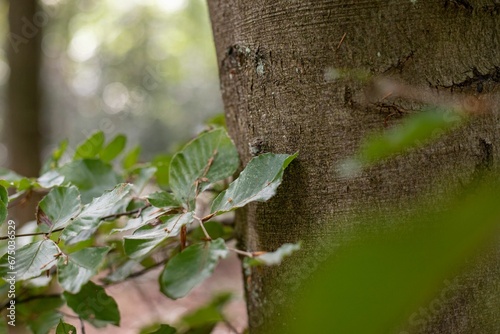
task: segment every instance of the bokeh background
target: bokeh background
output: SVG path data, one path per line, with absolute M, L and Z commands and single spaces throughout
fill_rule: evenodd
M 96 130 L 103 130 L 109 139 L 114 133 L 126 133 L 129 145 L 142 145 L 142 159 L 151 159 L 154 155 L 169 151 L 178 143 L 191 137 L 198 132 L 203 121 L 212 115 L 222 112 L 217 74 L 217 65 L 206 5 L 203 0 L 39 0 L 35 18 L 28 14 L 22 17 L 26 32 L 30 32 L 30 28 L 39 29 L 33 39 L 40 37 L 40 66 L 39 91 L 40 96 L 38 129 L 41 135 L 41 143 L 38 154 L 32 158 L 44 158 L 59 141 L 68 138 L 71 147 Z M 8 94 L 20 94 L 8 90 L 10 69 L 6 47 L 12 42 L 22 48 L 25 41 L 9 34 L 8 15 L 0 15 L 0 33 L 4 47 L 0 52 L 0 131 L 5 134 L 6 127 L 11 127 L 6 116 L 8 109 Z M 13 155 L 4 135 L 0 144 L 0 166 L 13 165 Z M 8 13 L 8 3 L 4 0 L 0 5 L 0 13 Z M 12 6 L 26 1 L 10 1 Z M 23 138 L 35 144 L 36 138 Z M 30 36 L 20 36 L 25 38 L 32 42 Z M 25 66 L 27 72 L 33 70 Z
M 207 8 L 204 0 L 9 0 L 0 3 L 0 167 L 10 168 L 25 176 L 37 176 L 44 161 L 63 139 L 69 140 L 69 151 L 95 131 L 103 131 L 109 140 L 121 132 L 128 137 L 128 150 L 137 145 L 142 147 L 140 160 L 148 161 L 169 153 L 203 129 L 206 120 L 222 113 L 215 53 Z M 110 326 L 99 330 L 86 326 L 86 333 L 137 333 L 145 326 L 158 322 L 174 324 L 183 315 L 203 306 L 217 293 L 231 291 L 235 297 L 225 310 L 231 325 L 219 325 L 215 333 L 233 333 L 235 328 L 241 332 L 246 326 L 246 311 L 242 290 L 242 277 L 238 258 L 233 256 L 219 267 L 215 274 L 188 297 L 175 301 L 169 300 L 159 292 L 157 280 L 159 272 L 155 271 L 109 288 L 107 292 L 117 300 L 122 317 L 120 328 Z M 33 219 L 33 209 L 28 204 L 16 213 L 22 223 Z M 78 319 L 66 318 L 65 320 L 79 327 Z

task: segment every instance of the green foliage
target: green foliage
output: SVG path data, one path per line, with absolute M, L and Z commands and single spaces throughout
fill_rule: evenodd
M 40 225 L 40 229 L 45 232 L 50 232 L 56 229 L 62 228 L 69 224 L 80 211 L 82 206 L 81 205 L 79 190 L 74 186 L 68 187 L 55 187 L 39 202 L 36 213 L 37 221 Z
M 96 157 L 99 153 L 104 145 L 105 137 L 103 132 L 99 131 L 90 136 L 90 137 L 75 149 L 74 159 L 90 159 Z
M 478 251 L 495 242 L 494 236 L 497 232 L 500 219 L 500 209 L 497 196 L 500 185 L 498 178 L 488 178 L 479 186 L 464 191 L 464 195 L 454 199 L 444 198 L 436 202 L 436 209 L 429 212 L 429 208 L 423 207 L 420 214 L 401 226 L 396 209 L 393 218 L 385 222 L 383 217 L 374 217 L 357 228 L 342 235 L 335 234 L 335 240 L 329 240 L 332 245 L 340 240 L 344 241 L 308 281 L 296 306 L 288 333 L 320 332 L 326 322 L 332 332 L 345 333 L 381 333 L 398 332 L 408 325 L 411 314 L 418 311 L 420 305 L 428 305 L 447 279 L 451 276 L 455 276 L 466 260 L 472 260 Z M 373 220 L 383 223 L 377 228 L 373 228 Z M 447 210 L 437 211 L 445 206 Z M 382 228 L 389 225 L 393 228 Z
M 69 333 L 75 329 L 63 321 L 65 314 L 58 311 L 65 303 L 79 317 L 94 326 L 119 325 L 120 315 L 116 302 L 104 291 L 108 284 L 117 284 L 159 265 L 165 266 L 159 278 L 159 290 L 172 299 L 183 297 L 213 273 L 220 260 L 225 259 L 231 250 L 225 244 L 234 237 L 232 226 L 223 226 L 216 219 L 216 214 L 235 209 L 253 201 L 265 201 L 272 197 L 282 180 L 284 170 L 296 156 L 268 153 L 251 161 L 236 180 L 225 190 L 229 181 L 221 182 L 231 177 L 239 166 L 239 159 L 234 145 L 223 127 L 204 132 L 175 153 L 162 156 L 150 163 L 137 163 L 141 148 L 135 147 L 124 156 L 120 169 L 114 167 L 126 144 L 126 136 L 118 135 L 106 145 L 104 134 L 98 131 L 78 146 L 72 158 L 68 159 L 66 142 L 62 143 L 53 153 L 43 168 L 43 175 L 36 179 L 25 178 L 6 170 L 1 170 L 0 201 L 0 218 L 4 221 L 7 215 L 7 203 L 39 191 L 45 194 L 36 209 L 37 232 L 33 233 L 34 239 L 16 250 L 16 267 L 7 253 L 0 260 L 0 276 L 5 278 L 8 272 L 16 270 L 19 286 L 26 295 L 41 301 L 53 298 L 47 293 L 50 281 L 57 283 L 62 290 L 63 299 L 59 298 L 34 319 L 27 315 L 23 318 L 34 333 L 46 333 L 57 326 L 56 333 Z M 206 332 L 223 319 L 220 309 L 230 297 L 220 298 L 180 322 L 181 332 Z M 204 217 L 196 217 L 195 212 L 208 212 L 210 205 L 205 203 L 207 196 L 202 201 L 198 198 L 205 191 L 222 192 L 217 198 L 233 197 L 236 201 L 231 206 L 216 204 L 217 210 Z M 277 250 L 279 254 L 271 253 L 269 262 L 261 252 L 247 252 L 260 264 L 276 265 L 282 256 L 290 254 L 289 250 Z M 26 281 L 43 275 L 57 276 L 57 280 L 47 280 L 35 288 Z M 174 328 L 163 324 L 156 332 L 161 333 L 177 332 Z M 101 284 L 94 283 L 104 270 L 108 272 Z M 7 186 L 15 192 L 8 198 Z
M 181 319 L 181 323 L 182 327 L 187 328 L 192 331 L 195 329 L 208 329 L 207 333 L 212 331 L 213 327 L 218 323 L 226 319 L 222 313 L 222 308 L 229 302 L 231 298 L 231 294 L 227 293 L 215 296 L 207 305 L 200 308 L 186 315 Z
M 95 197 L 101 195 L 104 191 L 112 188 L 123 180 L 113 169 L 111 165 L 96 159 L 86 159 L 82 160 L 75 160 L 63 166 L 57 171 L 65 177 L 65 182 L 74 185 L 79 189 L 83 203 L 87 203 Z
M 269 252 L 253 257 L 245 258 L 245 266 L 253 266 L 266 265 L 270 266 L 275 265 L 279 265 L 285 257 L 289 256 L 300 249 L 300 244 L 284 244 L 275 251 L 273 252 Z
M 92 200 L 92 202 L 85 206 L 77 216 L 73 218 L 71 223 L 65 228 L 61 235 L 61 239 L 65 241 L 67 244 L 71 244 L 85 240 L 92 236 L 102 222 L 104 217 L 118 212 L 119 207 L 115 206 L 118 204 L 129 194 L 132 187 L 130 184 L 120 184 L 111 191 L 107 191 L 101 196 Z
M 292 315 L 285 320 L 281 319 L 275 323 L 277 333 L 323 332 L 327 323 L 329 331 L 341 333 L 369 333 L 410 332 L 413 316 L 419 315 L 423 305 L 433 305 L 443 284 L 452 275 L 456 277 L 466 261 L 472 262 L 494 243 L 500 214 L 496 196 L 500 187 L 497 171 L 482 170 L 480 181 L 474 182 L 458 194 L 440 194 L 441 198 L 435 200 L 431 208 L 427 205 L 416 205 L 418 214 L 409 221 L 400 219 L 401 208 L 393 210 L 391 215 L 369 214 L 369 221 L 364 217 L 351 217 L 357 227 L 335 234 L 333 238 L 322 241 L 322 245 L 335 250 L 326 258 L 314 259 L 319 266 L 308 279 L 302 290 L 296 304 L 292 306 Z M 361 169 L 400 154 L 409 154 L 412 150 L 432 141 L 465 123 L 469 117 L 454 110 L 434 110 L 423 112 L 407 117 L 397 126 L 381 134 L 373 135 L 364 140 L 355 156 L 346 160 L 339 165 L 340 174 L 349 177 L 357 176 Z M 261 256 L 244 260 L 247 265 L 257 264 L 260 257 L 272 259 L 272 252 Z M 430 319 L 426 317 L 417 321 L 427 323 Z M 484 315 L 485 323 L 493 320 Z M 287 323 L 286 330 L 282 329 L 283 321 Z M 317 254 L 313 248 L 309 254 Z M 446 298 L 437 301 L 447 302 Z M 292 295 L 295 291 L 286 291 Z M 302 268 L 300 262 L 297 268 Z M 286 249 L 287 245 L 279 249 Z
M 61 319 L 56 329 L 56 334 L 76 334 L 76 328 L 73 326 L 69 324 L 63 322 L 62 319 Z
M 156 166 L 156 171 L 155 175 L 157 184 L 162 188 L 168 188 L 169 182 L 169 170 L 170 164 L 172 157 L 171 155 L 159 155 L 153 159 L 152 164 L 155 168 Z
M 7 216 L 8 200 L 8 194 L 6 189 L 4 186 L 0 185 L 0 225 L 4 222 Z
M 120 321 L 120 316 L 117 304 L 113 298 L 107 295 L 103 287 L 97 285 L 92 282 L 89 282 L 81 288 L 80 292 L 73 294 L 66 291 L 63 294 L 67 304 L 79 317 L 86 320 L 96 327 L 103 327 L 108 324 L 119 325 Z
M 284 170 L 294 158 L 295 159 L 298 153 L 291 155 L 266 153 L 253 158 L 235 181 L 214 200 L 211 210 L 212 213 L 218 214 L 236 209 L 242 207 L 251 202 L 256 201 L 264 202 L 274 196 L 278 187 L 281 183 Z
M 106 162 L 110 162 L 118 156 L 124 149 L 126 145 L 127 140 L 125 136 L 123 135 L 117 135 L 110 143 L 99 152 L 99 157 L 102 161 Z
M 211 184 L 229 177 L 233 175 L 239 164 L 238 154 L 231 140 L 223 129 L 218 129 L 203 134 L 188 144 L 179 152 L 173 157 L 170 167 L 170 186 L 175 197 L 182 202 L 186 204 L 187 208 L 193 207 L 193 202 L 199 193 L 207 189 Z
M 226 258 L 229 252 L 226 247 L 225 243 L 223 239 L 217 239 L 215 240 L 193 245 L 189 247 L 182 252 L 173 257 L 167 264 L 160 277 L 160 283 L 161 291 L 167 296 L 173 299 L 177 299 L 185 296 L 196 286 L 212 274 L 220 259 Z
M 158 225 L 145 225 L 139 228 L 131 235 L 124 237 L 124 249 L 126 254 L 133 259 L 141 259 L 163 243 L 169 238 L 178 236 L 180 231 L 183 226 L 192 222 L 193 218 L 193 213 L 191 212 L 181 214 L 164 216 L 163 216 L 157 224 Z
M 129 169 L 135 165 L 138 161 L 141 151 L 141 150 L 140 146 L 136 146 L 127 153 L 124 158 L 122 162 L 122 165 L 124 169 Z
M 0 277 L 6 277 L 8 272 L 14 271 L 18 274 L 16 276 L 18 280 L 26 280 L 40 275 L 43 271 L 48 270 L 54 265 L 58 255 L 60 253 L 59 248 L 52 240 L 42 240 L 28 244 L 20 248 L 16 252 L 16 259 L 15 264 L 9 261 L 9 255 L 7 252 L 0 260 Z
M 109 247 L 94 247 L 90 248 L 86 248 L 76 252 L 68 254 L 66 257 L 60 256 L 57 264 L 58 272 L 58 281 L 62 288 L 71 293 L 77 294 L 83 285 L 87 283 L 97 272 L 99 266 L 110 249 Z
M 156 207 L 161 208 L 171 208 L 180 207 L 182 204 L 170 193 L 163 191 L 159 191 L 161 192 L 156 192 L 148 195 L 147 198 L 150 204 Z
M 177 332 L 177 330 L 175 328 L 168 325 L 160 325 L 160 327 L 156 330 L 152 332 L 147 332 L 150 334 L 176 334 Z
M 44 334 L 48 333 L 50 329 L 55 327 L 59 322 L 62 317 L 62 315 L 57 311 L 64 303 L 61 297 L 56 297 L 52 296 L 52 298 L 29 300 L 24 303 L 20 303 L 16 302 L 16 320 L 20 320 L 23 319 L 28 325 L 29 329 L 34 333 Z
M 464 114 L 460 114 L 459 111 L 436 109 L 420 112 L 404 119 L 402 123 L 381 134 L 373 134 L 365 139 L 355 157 L 348 159 L 341 164 L 340 171 L 344 176 L 352 176 L 357 174 L 360 170 L 386 158 L 409 151 L 410 149 L 419 147 L 430 141 L 439 137 L 462 123 L 467 119 Z

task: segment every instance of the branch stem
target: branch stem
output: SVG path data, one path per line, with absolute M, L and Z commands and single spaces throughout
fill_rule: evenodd
M 250 252 L 244 251 L 237 249 L 228 247 L 227 249 L 241 255 L 252 258 L 254 257 L 254 254 Z

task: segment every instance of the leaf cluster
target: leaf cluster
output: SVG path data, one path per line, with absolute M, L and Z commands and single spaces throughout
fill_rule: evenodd
M 36 231 L 28 235 L 16 235 L 32 238 L 29 242 L 16 250 L 14 262 L 7 252 L 0 260 L 0 277 L 6 278 L 13 272 L 16 276 L 16 282 L 25 297 L 16 301 L 21 306 L 30 304 L 34 311 L 41 311 L 30 300 L 54 299 L 53 305 L 43 307 L 43 327 L 39 319 L 23 318 L 34 333 L 44 333 L 57 326 L 56 333 L 70 333 L 75 328 L 66 323 L 60 308 L 66 305 L 82 320 L 96 327 L 120 324 L 120 315 L 116 301 L 106 293 L 106 287 L 137 276 L 159 266 L 163 266 L 159 279 L 159 290 L 170 299 L 182 298 L 212 274 L 220 261 L 233 251 L 253 259 L 252 265 L 274 265 L 299 246 L 271 253 L 232 249 L 226 244 L 233 238 L 232 227 L 220 223 L 217 217 L 256 201 L 266 201 L 273 197 L 282 181 L 284 171 L 296 155 L 266 153 L 252 159 L 236 179 L 228 185 L 228 181 L 239 168 L 239 159 L 235 146 L 223 128 L 216 128 L 201 134 L 172 155 L 159 157 L 148 163 L 139 163 L 140 149 L 136 147 L 124 154 L 126 136 L 118 135 L 107 144 L 103 132 L 94 133 L 71 153 L 66 142 L 61 143 L 45 163 L 42 175 L 35 179 L 25 178 L 7 170 L 0 170 L 0 223 L 6 222 L 9 207 L 32 192 L 42 192 L 46 194 L 38 204 L 36 211 Z M 219 314 L 209 327 L 224 319 L 218 310 L 227 298 L 198 313 Z M 180 332 L 202 325 L 194 316 L 183 321 Z M 51 281 L 57 282 L 63 294 L 55 296 L 48 293 Z M 156 332 L 169 332 L 168 326 L 164 325 Z M 96 274 L 104 278 L 97 280 Z

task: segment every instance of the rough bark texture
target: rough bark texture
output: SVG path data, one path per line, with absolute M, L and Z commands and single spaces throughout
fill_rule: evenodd
M 9 5 L 9 27 L 10 31 L 7 42 L 7 51 L 10 70 L 10 75 L 8 85 L 8 106 L 5 117 L 4 130 L 4 139 L 7 145 L 9 168 L 25 176 L 37 176 L 40 168 L 41 137 L 39 127 L 39 112 L 40 104 L 39 83 L 41 27 L 46 23 L 47 18 L 45 13 L 39 12 L 36 0 L 10 0 Z
M 284 243 L 302 239 L 322 240 L 326 222 L 334 222 L 336 228 L 350 223 L 347 218 L 358 206 L 369 203 L 383 211 L 391 205 L 406 207 L 418 194 L 457 189 L 473 180 L 480 170 L 497 164 L 499 153 L 498 112 L 479 117 L 470 124 L 430 146 L 371 169 L 355 179 L 347 180 L 340 178 L 336 170 L 338 162 L 352 154 L 366 134 L 397 122 L 406 112 L 417 112 L 421 106 L 416 102 L 396 100 L 389 103 L 364 104 L 363 84 L 355 81 L 338 80 L 334 82 L 325 81 L 324 72 L 329 67 L 367 70 L 373 74 L 391 76 L 417 88 L 431 88 L 437 93 L 469 94 L 475 96 L 499 92 L 500 72 L 500 7 L 496 1 L 412 1 L 240 0 L 208 0 L 219 63 L 222 92 L 229 130 L 236 143 L 244 164 L 251 158 L 249 146 L 257 140 L 263 140 L 266 150 L 278 153 L 300 152 L 299 158 L 291 165 L 278 195 L 270 203 L 255 205 L 238 214 L 243 247 L 249 250 L 272 250 Z M 500 272 L 497 252 L 493 253 L 462 279 L 455 302 L 419 322 L 410 323 L 411 332 L 448 333 L 473 333 L 499 331 L 500 325 L 482 321 L 500 309 L 500 286 L 487 283 Z M 276 282 L 299 286 L 296 273 L 287 272 L 289 261 L 280 267 L 245 272 L 250 326 L 252 333 L 266 333 L 270 321 L 287 317 L 273 313 L 280 303 L 293 303 L 276 288 Z M 316 260 L 314 243 L 305 243 L 301 255 Z M 486 291 L 489 295 L 488 306 L 478 304 L 478 296 Z M 305 278 L 311 269 L 303 266 Z

